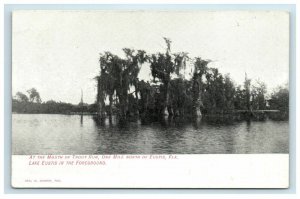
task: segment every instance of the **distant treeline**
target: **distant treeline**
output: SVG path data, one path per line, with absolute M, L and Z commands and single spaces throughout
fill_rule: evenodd
M 24 102 L 13 99 L 12 104 L 12 112 L 17 113 L 21 113 L 42 114 L 95 114 L 97 110 L 96 104 L 87 105 L 81 106 L 68 103 L 51 101 L 44 102 L 40 103 L 32 102 Z
M 20 92 L 17 92 L 12 101 L 12 111 L 15 113 L 40 114 L 96 114 L 98 109 L 97 104 L 88 104 L 80 103 L 76 105 L 70 103 L 58 102 L 52 100 L 44 102 L 40 99 L 38 92 L 34 88 L 29 91 L 33 91 L 37 94 L 33 95 L 28 94 L 30 97 Z M 276 110 L 280 110 L 279 113 L 268 114 L 271 116 L 271 119 L 284 120 L 288 119 L 288 104 L 289 94 L 288 89 L 284 88 L 278 88 L 276 92 L 273 93 L 268 101 L 269 105 L 265 109 Z M 112 109 L 113 115 L 117 115 L 118 111 L 115 105 Z M 105 105 L 105 112 L 109 113 L 110 109 L 110 105 Z M 153 110 L 155 109 L 154 104 L 152 104 Z
M 15 96 L 13 96 L 12 103 L 12 112 L 19 113 L 30 113 L 43 114 L 41 113 L 48 114 L 78 114 L 85 113 L 92 114 L 96 113 L 97 109 L 97 105 L 95 104 L 87 105 L 89 104 L 80 103 L 76 105 L 70 103 L 58 102 L 51 100 L 44 102 L 42 102 L 39 92 L 34 88 L 31 89 L 27 91 L 28 97 L 25 93 L 17 92 Z
M 142 117 L 159 117 L 168 115 L 170 117 L 184 117 L 191 116 L 196 117 L 200 115 L 223 115 L 236 113 L 239 110 L 246 110 L 250 113 L 254 110 L 268 110 L 272 109 L 280 111 L 280 117 L 287 119 L 289 108 L 289 93 L 288 88 L 280 88 L 268 97 L 266 85 L 260 81 L 252 83 L 245 73 L 245 84 L 236 86 L 228 74 L 224 75 L 219 72 L 217 68 L 207 67 L 211 60 L 205 60 L 199 57 L 190 58 L 187 52 L 171 53 L 171 41 L 165 37 L 166 49 L 165 53 L 148 54 L 143 50 L 136 51 L 132 49 L 124 48 L 125 58 L 122 58 L 109 52 L 106 52 L 100 55 L 100 73 L 96 78 L 98 87 L 97 100 L 98 118 L 102 119 L 108 116 L 115 114 L 122 120 L 138 115 Z M 146 64 L 150 66 L 152 77 L 151 82 L 146 82 L 138 78 L 140 71 Z M 193 70 L 190 74 L 190 78 L 186 78 L 186 72 L 188 62 L 192 65 Z

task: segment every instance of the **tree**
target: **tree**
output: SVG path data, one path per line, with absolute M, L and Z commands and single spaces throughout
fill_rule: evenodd
M 112 114 L 113 98 L 116 88 L 116 84 L 118 68 L 116 68 L 116 62 L 119 58 L 111 53 L 109 52 L 105 52 L 105 54 L 100 57 L 100 79 L 101 77 L 100 83 L 101 83 L 99 92 L 101 92 L 101 97 L 100 95 L 99 99 L 101 102 L 102 106 L 102 110 L 100 111 L 104 111 L 105 105 L 104 101 L 105 101 L 106 96 L 108 96 L 109 102 L 109 110 L 108 114 L 111 119 Z M 103 117 L 103 113 L 101 113 L 102 115 Z
M 97 111 L 99 119 L 104 119 L 105 117 L 105 104 L 104 100 L 105 96 L 104 91 L 104 86 L 103 82 L 105 82 L 103 76 L 102 77 L 101 75 L 96 77 L 97 83 Z
M 246 103 L 245 94 L 245 90 L 242 89 L 240 85 L 236 87 L 233 102 L 234 100 L 234 108 L 238 110 L 244 110 L 246 109 L 246 105 L 245 101 Z
M 144 63 L 147 61 L 147 57 L 146 52 L 142 50 L 138 50 L 136 54 L 134 49 L 124 48 L 123 50 L 126 56 L 126 63 L 128 67 L 128 74 L 129 82 L 130 86 L 134 86 L 135 90 L 134 92 L 135 94 L 135 106 L 133 107 L 138 107 L 138 95 L 139 91 L 138 84 L 139 81 L 138 76 L 143 63 Z M 139 115 L 138 108 L 135 108 L 134 113 Z
M 118 114 L 123 121 L 131 111 L 137 113 L 138 109 L 138 81 L 139 83 L 138 76 L 141 66 L 146 60 L 146 52 L 138 49 L 137 53 L 132 49 L 124 48 L 123 50 L 126 56 L 126 59 L 123 59 L 109 52 L 104 52 L 106 53 L 100 55 L 100 75 L 96 78 L 98 82 L 98 90 L 97 99 L 99 110 L 98 112 L 102 118 L 105 116 L 104 112 L 106 95 L 108 96 L 109 102 L 109 116 L 113 115 L 112 114 L 113 97 L 115 94 L 116 98 L 115 101 L 118 108 Z M 134 105 L 129 107 L 129 98 L 132 94 L 129 93 L 130 89 L 130 85 L 135 87 L 135 96 Z M 130 102 L 134 101 L 131 97 Z
M 173 114 L 176 116 L 183 116 L 185 112 L 187 98 L 188 86 L 186 81 L 181 78 L 177 78 L 173 80 L 171 80 L 170 85 L 170 98 L 173 111 Z
M 28 102 L 29 100 L 27 96 L 21 92 L 17 92 L 15 96 L 15 99 L 20 102 Z
M 235 86 L 228 73 L 226 76 L 225 74 L 224 85 L 225 105 L 224 109 L 225 108 L 227 112 L 232 112 L 230 111 L 234 110 L 234 99 L 236 92 Z
M 194 71 L 192 79 L 193 84 L 192 88 L 193 98 L 193 108 L 194 116 L 198 116 L 202 114 L 201 113 L 200 106 L 203 106 L 202 97 L 202 93 L 204 89 L 203 85 L 202 76 L 206 74 L 208 67 L 207 69 L 207 64 L 210 62 L 206 60 L 203 60 L 199 57 L 197 57 L 194 63 Z
M 251 92 L 250 90 L 251 84 L 251 79 L 248 79 L 247 77 L 247 73 L 245 73 L 244 90 L 245 88 L 245 100 L 246 108 L 247 110 L 251 110 L 252 109 L 251 106 L 250 100 L 251 94 L 250 96 Z
M 143 115 L 149 114 L 149 111 L 154 109 L 155 100 L 155 96 L 156 90 L 153 86 L 151 86 L 149 82 L 144 82 L 146 81 L 142 80 L 138 82 L 138 86 L 141 98 L 140 101 L 140 110 Z
M 27 90 L 27 92 L 29 95 L 29 101 L 32 102 L 41 103 L 41 99 L 39 93 L 35 88 L 30 88 L 32 89 Z
M 261 80 L 256 80 L 255 84 L 253 86 L 252 84 L 251 95 L 252 99 L 251 103 L 252 109 L 257 110 L 264 110 L 266 107 L 266 102 L 265 97 L 267 90 L 265 83 L 260 81 Z
M 203 108 L 204 106 L 207 113 L 214 114 L 218 113 L 220 108 L 222 109 L 224 98 L 223 80 L 223 76 L 219 73 L 218 69 L 214 68 L 209 68 L 206 72 L 206 81 L 204 97 L 204 101 Z
M 163 115 L 178 116 L 193 115 L 194 117 L 202 114 L 215 115 L 221 115 L 234 113 L 234 109 L 242 110 L 251 116 L 252 109 L 264 109 L 266 106 L 266 87 L 264 83 L 259 81 L 251 86 L 251 79 L 247 79 L 247 74 L 245 74 L 245 80 L 243 85 L 236 87 L 234 82 L 227 73 L 226 75 L 221 74 L 217 68 L 207 67 L 210 61 L 197 57 L 191 61 L 186 52 L 171 53 L 171 39 L 164 38 L 166 45 L 166 51 L 148 55 L 142 50 L 136 50 L 128 48 L 122 48 L 126 58 L 122 58 L 109 52 L 100 55 L 100 75 L 96 77 L 98 90 L 97 99 L 98 113 L 100 118 L 104 118 L 106 111 L 110 117 L 114 111 L 119 117 L 119 119 L 124 120 L 133 115 L 139 115 L 143 118 L 158 118 Z M 289 109 L 285 105 L 281 100 L 286 101 L 283 90 L 272 96 L 270 103 L 273 107 L 277 107 L 283 110 Z M 138 78 L 141 68 L 145 62 L 149 62 L 153 81 L 147 82 Z M 185 79 L 185 75 L 181 73 L 186 67 L 187 62 L 194 64 L 193 65 L 192 79 Z M 109 101 L 109 106 L 104 104 Z M 280 100 L 275 96 L 279 95 Z
M 269 102 L 270 108 L 270 109 L 279 110 L 284 113 L 287 114 L 289 113 L 289 91 L 287 87 L 278 87 L 271 95 Z
M 107 95 L 109 98 L 109 114 L 110 118 L 112 116 L 112 112 L 113 96 L 115 91 L 116 81 L 115 61 L 114 60 L 118 58 L 110 52 L 104 52 L 106 53 L 100 55 L 99 64 L 100 62 L 100 75 L 96 77 L 97 83 L 97 99 L 98 111 L 98 115 L 102 120 L 105 116 L 105 99 Z
M 188 58 L 187 53 L 181 52 L 182 53 L 171 54 L 171 40 L 166 38 L 163 39 L 165 40 L 167 47 L 166 52 L 165 54 L 161 53 L 156 54 L 152 54 L 148 59 L 150 63 L 151 70 L 154 81 L 155 83 L 155 79 L 158 78 L 161 82 L 163 86 L 162 94 L 164 95 L 163 106 L 161 109 L 161 114 L 166 114 L 170 116 L 174 114 L 173 113 L 170 97 L 170 88 L 171 74 L 175 74 L 179 75 L 179 71 L 181 68 L 185 68 L 186 62 L 185 60 Z

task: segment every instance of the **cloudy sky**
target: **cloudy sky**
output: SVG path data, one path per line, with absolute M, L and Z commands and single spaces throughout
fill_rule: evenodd
M 12 89 L 13 95 L 18 91 L 24 92 L 33 87 L 37 88 L 43 101 L 54 100 L 79 104 L 81 89 L 83 90 L 84 101 L 88 103 L 94 103 L 96 94 L 96 85 L 93 79 L 99 72 L 99 54 L 105 51 L 110 51 L 118 55 L 123 56 L 122 48 L 127 47 L 137 49 L 142 49 L 149 53 L 164 52 L 165 48 L 163 37 L 169 37 L 172 41 L 172 52 L 188 52 L 190 57 L 199 57 L 212 60 L 210 66 L 219 68 L 222 73 L 228 73 L 237 84 L 242 84 L 246 72 L 250 78 L 263 80 L 267 85 L 269 91 L 278 86 L 288 82 L 289 60 L 289 16 L 286 12 L 220 11 L 129 11 L 17 11 L 13 13 L 12 74 Z M 140 75 L 140 79 L 150 80 L 150 70 L 148 65 L 144 65 Z

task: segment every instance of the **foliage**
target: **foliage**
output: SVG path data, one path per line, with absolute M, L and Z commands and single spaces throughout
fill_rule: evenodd
M 39 92 L 36 92 L 38 91 L 34 88 L 30 88 L 32 89 L 27 90 L 27 92 L 29 95 L 29 101 L 32 102 L 41 103 L 41 100 Z
M 14 98 L 15 98 L 16 101 L 21 102 L 28 102 L 29 100 L 29 99 L 26 95 L 21 92 L 17 92 Z
M 97 101 L 98 107 L 105 107 L 105 98 L 109 95 L 109 104 L 110 110 L 114 107 L 117 111 L 117 115 L 124 119 L 130 116 L 140 113 L 144 116 L 151 116 L 160 117 L 166 114 L 170 116 L 186 116 L 190 115 L 197 116 L 202 114 L 207 115 L 216 115 L 231 114 L 237 111 L 244 111 L 261 110 L 266 109 L 266 87 L 263 82 L 257 81 L 251 87 L 251 80 L 245 74 L 245 79 L 243 87 L 235 85 L 229 74 L 225 75 L 221 74 L 218 69 L 209 67 L 210 60 L 205 60 L 200 57 L 192 59 L 188 57 L 188 53 L 183 52 L 175 53 L 171 53 L 171 39 L 164 38 L 166 45 L 166 52 L 147 55 L 145 51 L 140 50 L 136 51 L 128 48 L 123 49 L 126 58 L 123 59 L 109 52 L 106 52 L 100 56 L 100 75 L 97 77 L 98 81 L 98 96 Z M 147 82 L 138 79 L 138 75 L 144 62 L 149 62 L 153 81 Z M 179 73 L 181 70 L 185 70 L 188 60 L 194 64 L 192 79 L 187 79 Z M 273 107 L 277 103 L 273 98 Z M 131 91 L 133 86 L 134 92 Z M 108 115 L 112 115 L 110 111 Z M 101 113 L 101 117 L 105 115 Z
M 271 95 L 269 102 L 270 109 L 280 110 L 280 117 L 275 118 L 277 119 L 288 119 L 289 115 L 289 91 L 287 87 L 278 87 Z
M 97 110 L 94 104 L 81 106 L 77 105 L 69 104 L 71 103 L 57 102 L 52 100 L 45 102 L 40 103 L 19 101 L 15 99 L 13 99 L 12 104 L 12 111 L 18 113 L 22 113 L 51 114 L 79 114 L 84 113 L 84 114 L 88 113 L 91 114 L 96 113 Z
M 257 110 L 262 110 L 266 109 L 266 101 L 265 97 L 267 92 L 267 89 L 265 83 L 264 83 L 257 79 L 256 84 L 252 85 L 251 94 L 252 100 L 252 104 L 251 102 L 252 109 Z
M 91 105 L 83 104 L 81 106 L 65 103 L 52 101 L 42 102 L 38 91 L 34 88 L 27 91 L 28 96 L 18 91 L 13 100 L 13 111 L 21 113 L 62 113 L 66 114 L 79 113 L 97 113 L 100 120 L 104 119 L 107 115 L 111 118 L 114 114 L 118 116 L 120 120 L 126 120 L 131 117 L 139 116 L 143 119 L 148 118 L 160 118 L 166 115 L 177 117 L 195 117 L 201 115 L 208 117 L 229 115 L 233 116 L 237 113 L 241 112 L 245 112 L 251 115 L 253 111 L 269 109 L 277 111 L 280 110 L 280 116 L 284 119 L 288 118 L 289 106 L 289 93 L 288 88 L 280 87 L 268 98 L 266 85 L 261 81 L 257 81 L 251 85 L 252 80 L 245 75 L 245 80 L 243 85 L 236 85 L 228 74 L 222 75 L 217 68 L 209 67 L 210 60 L 206 60 L 200 57 L 190 58 L 187 52 L 171 53 L 171 39 L 164 38 L 166 45 L 166 51 L 163 53 L 148 54 L 144 51 L 125 48 L 123 50 L 125 56 L 122 58 L 109 52 L 105 52 L 101 54 L 99 59 L 100 67 L 100 73 L 94 78 L 97 82 L 97 92 L 96 103 Z M 138 78 L 141 69 L 145 63 L 149 63 L 153 80 L 148 83 Z M 187 61 L 194 67 L 190 79 L 186 79 L 181 72 L 186 69 Z

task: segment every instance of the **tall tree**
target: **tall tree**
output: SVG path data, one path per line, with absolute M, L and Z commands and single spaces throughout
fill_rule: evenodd
M 27 92 L 29 95 L 29 101 L 32 102 L 41 103 L 41 100 L 39 92 L 34 88 L 30 88 L 32 89 L 27 90 Z
M 136 106 L 133 107 L 138 107 L 138 96 L 139 92 L 138 83 L 139 81 L 138 76 L 143 63 L 144 63 L 147 61 L 147 57 L 146 52 L 142 50 L 138 50 L 136 53 L 135 50 L 127 48 L 124 48 L 123 50 L 126 56 L 126 63 L 128 66 L 128 72 L 129 82 L 130 86 L 134 86 L 135 90 L 134 92 L 135 94 L 135 102 Z M 136 113 L 134 114 L 138 114 L 138 109 L 137 109 L 133 111 Z
M 194 67 L 194 71 L 192 79 L 193 84 L 192 86 L 193 98 L 193 102 L 194 116 L 199 116 L 203 115 L 201 113 L 200 106 L 202 106 L 203 105 L 202 98 L 203 85 L 203 81 L 202 79 L 204 74 L 206 74 L 207 68 L 208 70 L 207 65 L 210 62 L 206 60 L 202 60 L 200 57 L 196 57 L 198 58 L 195 58 Z
M 262 110 L 266 108 L 266 101 L 265 97 L 267 90 L 266 85 L 265 83 L 260 81 L 261 80 L 256 80 L 255 84 L 253 85 L 252 86 L 251 91 L 251 95 L 252 99 L 251 104 L 252 108 L 256 110 Z
M 224 85 L 225 104 L 224 108 L 225 108 L 227 113 L 230 112 L 232 112 L 234 109 L 234 98 L 236 93 L 236 89 L 234 84 L 229 75 L 228 73 L 226 76 L 225 74 Z
M 126 119 L 127 116 L 132 110 L 128 108 L 129 102 L 129 96 L 130 86 L 135 86 L 136 105 L 138 100 L 138 76 L 141 66 L 146 60 L 146 55 L 145 51 L 140 50 L 135 53 L 133 49 L 124 48 L 123 50 L 126 56 L 126 59 L 123 59 L 109 52 L 104 52 L 106 53 L 100 55 L 100 74 L 98 78 L 98 96 L 97 100 L 101 117 L 103 117 L 104 113 L 105 103 L 106 96 L 108 96 L 109 102 L 109 114 L 111 117 L 112 113 L 113 97 L 115 94 L 118 108 L 118 114 L 121 119 Z
M 171 54 L 171 40 L 167 38 L 164 38 L 165 41 L 167 46 L 166 51 L 166 53 L 164 53 L 152 54 L 149 58 L 152 75 L 155 81 L 156 77 L 157 78 L 162 82 L 163 86 L 164 101 L 161 113 L 166 114 L 170 116 L 173 115 L 172 107 L 170 97 L 170 87 L 171 75 L 174 74 L 179 74 L 179 70 L 184 67 L 185 67 L 186 62 L 185 61 L 188 57 L 187 58 L 187 53 L 181 52 L 183 53 Z
M 105 116 L 105 99 L 107 94 L 110 96 L 113 91 L 114 86 L 113 79 L 113 78 L 110 71 L 112 68 L 112 63 L 113 55 L 109 52 L 104 52 L 106 53 L 100 55 L 99 64 L 100 62 L 100 72 L 99 76 L 96 77 L 97 83 L 97 99 L 98 113 L 98 117 L 102 120 Z M 110 109 L 111 111 L 111 106 Z
M 286 114 L 288 117 L 289 109 L 289 90 L 287 86 L 283 86 L 285 87 L 279 87 L 273 91 L 269 100 L 269 103 L 270 109 L 280 110 L 281 112 Z
M 244 89 L 245 91 L 245 100 L 246 108 L 247 110 L 251 110 L 251 108 L 252 110 L 250 101 L 251 93 L 250 89 L 251 85 L 251 79 L 248 79 L 247 77 L 247 73 L 245 73 Z

